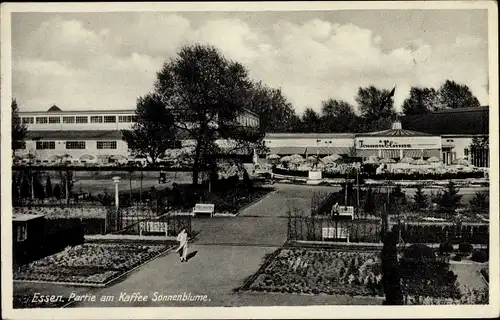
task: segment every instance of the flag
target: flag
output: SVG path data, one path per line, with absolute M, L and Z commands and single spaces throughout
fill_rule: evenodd
M 394 96 L 396 87 L 395 85 L 394 87 L 384 100 L 380 107 L 380 109 L 384 108 L 393 96 Z

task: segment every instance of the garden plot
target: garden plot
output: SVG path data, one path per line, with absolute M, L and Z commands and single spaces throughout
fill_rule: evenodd
M 251 291 L 314 294 L 320 294 L 362 296 L 382 296 L 380 252 L 366 252 L 304 249 L 300 248 L 283 248 L 274 253 L 264 265 L 241 289 Z
M 152 259 L 163 253 L 176 244 L 172 243 L 152 244 L 130 243 L 125 244 L 111 243 L 87 243 L 68 248 L 63 251 L 25 265 L 14 271 L 14 281 L 23 281 L 48 282 L 88 286 L 104 286 L 131 270 Z

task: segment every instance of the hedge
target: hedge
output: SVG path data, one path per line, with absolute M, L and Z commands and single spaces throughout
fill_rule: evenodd
M 484 178 L 484 172 L 468 172 L 446 173 L 413 173 L 409 174 L 403 173 L 392 173 L 376 174 L 368 172 L 363 172 L 359 174 L 359 179 L 388 180 L 440 180 L 461 179 Z M 298 177 L 308 177 L 308 171 L 292 170 L 274 168 L 273 171 L 274 174 L 284 175 Z M 339 172 L 323 172 L 322 177 L 332 179 L 338 178 L 345 179 L 346 175 Z
M 435 225 L 428 225 L 408 224 L 401 227 L 401 236 L 406 243 L 438 243 L 449 242 L 452 244 L 459 244 L 465 242 L 472 244 L 479 244 L 486 245 L 489 241 L 489 225 L 471 226 L 462 226 L 458 229 L 453 225 L 445 225 L 441 226 Z

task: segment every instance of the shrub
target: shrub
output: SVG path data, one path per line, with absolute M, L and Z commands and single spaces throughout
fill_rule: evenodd
M 423 209 L 427 208 L 428 204 L 428 195 L 423 192 L 422 187 L 421 185 L 418 185 L 416 189 L 417 189 L 413 197 L 414 208 L 418 211 L 422 211 Z
M 56 199 L 60 199 L 61 197 L 61 190 L 59 184 L 57 184 L 54 186 L 53 195 Z
M 459 194 L 459 189 L 457 188 L 456 187 L 454 182 L 450 180 L 445 189 L 438 204 L 439 204 L 440 211 L 448 213 L 454 213 L 460 202 L 463 196 Z
M 452 253 L 454 249 L 453 250 L 453 245 L 449 242 L 444 242 L 440 244 L 439 249 L 439 253 L 442 255 L 448 255 Z
M 481 262 L 486 262 L 489 260 L 489 256 L 488 251 L 483 249 L 484 250 L 476 250 L 472 253 L 471 260 L 473 261 L 483 263 Z
M 464 255 L 470 254 L 472 252 L 473 248 L 472 244 L 464 242 L 459 244 L 459 252 Z
M 423 244 L 414 244 L 405 249 L 403 256 L 403 259 L 408 260 L 410 260 L 420 262 L 428 260 L 432 261 L 436 261 L 436 256 L 431 248 Z
M 488 212 L 489 208 L 488 198 L 486 193 L 482 192 L 476 192 L 474 196 L 469 202 L 470 210 L 474 213 L 484 213 Z
M 53 190 L 51 180 L 49 175 L 47 175 L 46 186 L 45 184 L 46 194 L 47 198 L 51 198 L 53 195 Z

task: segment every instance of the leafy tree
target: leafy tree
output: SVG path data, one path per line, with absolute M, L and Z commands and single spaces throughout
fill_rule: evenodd
M 374 190 L 373 190 L 371 186 L 369 186 L 366 191 L 363 205 L 365 214 L 370 214 L 374 213 L 376 209 L 375 196 Z
M 482 192 L 476 192 L 473 198 L 469 201 L 470 209 L 472 212 L 477 213 L 485 213 L 489 211 L 489 206 L 488 197 L 486 193 Z
M 174 117 L 168 108 L 166 108 L 160 97 L 151 94 L 138 98 L 136 112 L 137 120 L 133 125 L 132 130 L 123 130 L 123 140 L 126 141 L 131 152 L 135 156 L 143 157 L 150 163 L 154 165 L 159 157 L 163 155 L 167 149 L 172 147 L 176 138 L 174 122 Z
M 443 192 L 439 202 L 440 211 L 447 213 L 454 213 L 456 208 L 457 208 L 460 203 L 462 197 L 463 196 L 459 194 L 459 189 L 457 188 L 456 187 L 454 182 L 450 180 L 450 181 L 447 185 L 445 190 Z
M 39 199 L 44 199 L 45 197 L 45 191 L 43 186 L 40 180 L 40 176 L 36 174 L 33 180 L 34 185 L 33 189 L 35 194 L 35 197 Z
M 311 108 L 306 108 L 304 112 L 301 117 L 301 121 L 300 132 L 308 133 L 317 132 L 320 127 L 321 129 L 321 118 L 319 114 Z
M 322 102 L 322 115 L 321 119 L 323 132 L 338 132 L 342 133 L 347 132 L 358 132 L 358 124 L 359 120 L 357 116 L 354 111 L 354 107 L 348 103 L 344 101 L 337 100 L 331 99 Z
M 12 144 L 12 148 L 13 154 L 17 150 L 24 148 L 24 140 L 26 136 L 27 129 L 26 125 L 21 123 L 21 119 L 19 116 L 19 107 L 16 100 L 14 98 L 11 103 L 12 114 L 11 131 Z
M 460 290 L 458 286 L 457 277 L 449 268 L 449 264 L 436 258 L 435 254 L 431 248 L 422 244 L 414 244 L 405 249 L 403 256 L 400 260 L 400 269 L 402 282 L 404 286 L 405 295 L 429 297 L 433 297 L 452 298 L 457 299 L 461 297 Z
M 439 104 L 439 99 L 438 92 L 433 88 L 427 88 L 411 87 L 410 92 L 410 96 L 403 101 L 402 107 L 403 113 L 406 115 L 423 114 L 428 113 L 437 109 Z
M 422 186 L 418 185 L 416 189 L 416 191 L 413 197 L 413 201 L 415 210 L 420 211 L 428 207 L 428 196 L 423 190 Z
M 56 199 L 60 199 L 61 197 L 61 189 L 59 184 L 56 184 L 54 187 L 53 191 L 53 195 Z
M 184 46 L 180 49 L 178 56 L 165 63 L 157 75 L 155 86 L 155 92 L 180 120 L 175 122 L 176 127 L 180 130 L 185 139 L 194 141 L 193 168 L 192 180 L 195 185 L 199 183 L 199 173 L 207 165 L 202 161 L 207 158 L 207 152 L 213 152 L 214 143 L 216 139 L 228 139 L 230 146 L 224 150 L 229 153 L 237 151 L 251 153 L 253 149 L 263 149 L 262 139 L 264 135 L 260 131 L 241 127 L 237 120 L 237 116 L 243 113 L 250 106 L 249 92 L 254 87 L 248 77 L 248 71 L 239 63 L 226 59 L 215 47 L 197 44 Z
M 21 198 L 26 198 L 30 197 L 31 193 L 30 181 L 29 183 L 28 178 L 25 174 L 22 179 L 21 186 L 20 194 Z
M 487 166 L 489 162 L 489 135 L 482 136 L 474 136 L 469 147 L 470 151 L 470 158 L 473 164 L 480 167 Z
M 454 81 L 450 80 L 446 80 L 444 84 L 440 87 L 438 91 L 440 104 L 443 108 L 448 109 L 465 108 L 476 107 L 480 107 L 480 103 L 478 99 L 474 96 L 467 85 L 459 84 Z
M 402 191 L 401 185 L 397 184 L 391 191 L 390 195 L 391 201 L 398 205 L 398 207 L 400 207 L 406 204 L 406 196 L 405 192 Z
M 290 132 L 294 130 L 293 126 L 296 115 L 292 105 L 287 100 L 280 89 L 271 88 L 259 82 L 253 85 L 249 92 L 249 109 L 259 115 L 260 121 L 260 129 L 264 132 Z
M 15 180 L 13 178 L 12 181 L 12 201 L 14 202 L 18 200 L 19 199 L 19 195 L 18 186 Z
M 46 194 L 47 198 L 51 198 L 53 195 L 53 189 L 50 177 L 51 176 L 47 175 L 46 185 L 45 186 Z
M 373 86 L 371 86 L 364 88 L 359 88 L 355 99 L 358 105 L 358 109 L 360 112 L 363 119 L 364 126 L 363 130 L 379 130 L 382 124 L 386 124 L 378 122 L 381 120 L 392 122 L 391 121 L 396 115 L 393 104 L 394 89 L 391 91 L 385 89 L 381 90 Z

